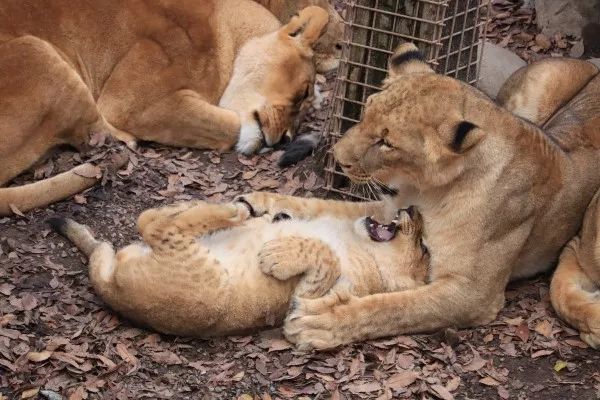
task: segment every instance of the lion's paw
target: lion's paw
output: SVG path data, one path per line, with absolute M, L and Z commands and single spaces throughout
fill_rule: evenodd
M 297 259 L 290 254 L 290 249 L 295 245 L 295 241 L 291 238 L 282 238 L 266 242 L 259 253 L 259 266 L 262 272 L 279 280 L 287 280 L 294 276 L 298 275 L 301 271 L 298 270 Z
M 296 344 L 297 348 L 302 350 L 315 349 L 330 349 L 353 341 L 351 328 L 346 326 L 345 315 L 348 307 L 346 303 L 352 299 L 351 295 L 345 292 L 339 292 L 333 289 L 330 293 L 318 299 L 294 298 L 284 325 L 284 335 L 291 342 Z

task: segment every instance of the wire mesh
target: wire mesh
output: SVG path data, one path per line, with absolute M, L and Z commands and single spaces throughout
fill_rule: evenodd
M 346 23 L 343 49 L 335 85 L 331 111 L 326 129 L 327 147 L 325 174 L 326 190 L 364 201 L 373 197 L 358 192 L 347 185 L 348 181 L 337 166 L 332 154 L 332 147 L 345 131 L 360 120 L 366 100 L 370 95 L 380 90 L 380 86 L 387 75 L 387 62 L 394 49 L 402 42 L 409 41 L 415 44 L 436 71 L 472 84 L 477 83 L 484 25 L 487 21 L 487 0 L 348 0 L 344 6 L 343 13 Z

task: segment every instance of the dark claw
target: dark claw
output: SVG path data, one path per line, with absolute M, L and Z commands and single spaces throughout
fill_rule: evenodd
M 252 217 L 256 217 L 257 216 L 256 212 L 250 203 L 243 197 L 240 197 L 236 199 L 236 202 L 239 203 L 243 204 L 247 207 L 249 212 Z
M 272 222 L 277 222 L 279 221 L 291 219 L 292 217 L 288 214 L 284 212 L 280 212 L 274 215 Z

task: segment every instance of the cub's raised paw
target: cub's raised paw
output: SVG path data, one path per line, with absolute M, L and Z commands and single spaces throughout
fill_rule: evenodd
M 298 241 L 292 237 L 287 237 L 273 240 L 266 243 L 259 253 L 259 266 L 264 273 L 273 277 L 279 280 L 286 280 L 303 272 L 300 267 L 298 257 L 294 257 L 293 252 L 294 247 L 297 245 Z

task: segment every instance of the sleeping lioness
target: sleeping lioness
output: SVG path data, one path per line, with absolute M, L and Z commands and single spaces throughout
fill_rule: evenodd
M 563 246 L 579 231 L 585 210 L 600 184 L 600 76 L 594 64 L 578 60 L 548 59 L 519 71 L 509 81 L 501 105 L 496 104 L 480 91 L 455 79 L 435 74 L 412 44 L 403 44 L 391 59 L 388 79 L 383 90 L 367 99 L 363 120 L 346 133 L 334 148 L 334 155 L 344 171 L 354 182 L 378 185 L 386 195 L 386 201 L 363 204 L 299 198 L 261 192 L 243 196 L 257 212 L 276 213 L 283 209 L 292 211 L 300 218 L 361 214 L 365 206 L 374 210 L 397 209 L 409 204 L 417 206 L 424 218 L 424 240 L 431 252 L 430 283 L 410 290 L 359 297 L 326 296 L 316 299 L 300 299 L 288 316 L 284 328 L 287 338 L 301 347 L 326 348 L 349 342 L 398 334 L 423 332 L 451 326 L 462 327 L 474 326 L 492 321 L 504 304 L 504 292 L 508 280 L 527 277 L 552 268 Z M 586 326 L 599 327 L 597 309 L 577 301 L 585 297 L 553 293 L 552 297 L 563 302 L 563 310 L 572 304 L 571 317 L 586 319 Z M 575 273 L 574 280 L 586 273 L 574 264 L 566 274 L 557 274 L 552 284 L 553 290 L 564 287 L 582 295 L 586 288 L 565 280 Z M 588 330 L 588 344 L 598 343 L 596 328 Z
M 154 141 L 168 145 L 223 150 L 234 147 L 242 153 L 253 153 L 262 147 L 275 145 L 292 126 L 301 106 L 312 93 L 315 75 L 313 47 L 328 25 L 328 12 L 316 6 L 306 8 L 284 26 L 265 8 L 250 0 L 106 0 L 84 1 L 52 0 L 0 0 L 0 187 L 29 167 L 56 145 L 68 144 L 80 149 L 86 147 L 92 137 L 110 133 L 132 145 L 138 140 Z M 54 180 L 51 185 L 41 184 L 21 190 L 17 188 L 0 189 L 0 215 L 11 213 L 10 204 L 24 211 L 68 196 L 94 184 L 95 172 L 78 170 Z
M 138 228 L 145 242 L 127 246 L 116 253 L 109 243 L 96 241 L 87 228 L 71 220 L 59 219 L 51 220 L 51 226 L 75 243 L 89 258 L 89 276 L 94 289 L 111 307 L 130 319 L 163 333 L 190 336 L 207 336 L 228 334 L 279 323 L 283 318 L 292 294 L 301 298 L 320 297 L 335 285 L 333 291 L 341 295 L 349 292 L 356 296 L 414 288 L 425 283 L 429 256 L 421 241 L 421 219 L 412 209 L 401 210 L 390 224 L 382 225 L 370 217 L 357 218 L 346 216 L 317 218 L 309 220 L 284 219 L 288 214 L 250 218 L 253 211 L 246 203 L 214 204 L 197 201 L 144 211 L 138 218 Z

